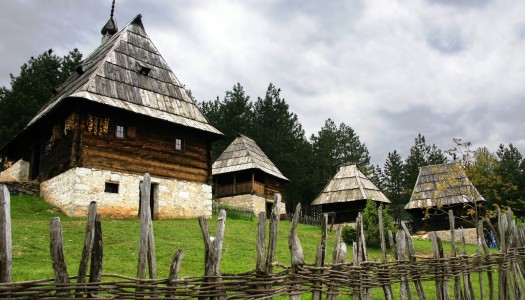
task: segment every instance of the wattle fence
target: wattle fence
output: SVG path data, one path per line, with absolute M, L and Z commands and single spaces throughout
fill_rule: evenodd
M 68 276 L 64 256 L 61 224 L 59 218 L 52 218 L 50 226 L 50 250 L 55 278 L 11 283 L 11 258 L 10 197 L 6 187 L 0 184 L 0 299 L 54 299 L 77 298 L 116 299 L 238 299 L 251 298 L 264 299 L 282 296 L 297 299 L 305 298 L 334 300 L 347 295 L 360 300 L 383 298 L 389 299 L 523 299 L 525 295 L 525 280 L 523 270 L 525 255 L 525 229 L 514 222 L 511 210 L 499 215 L 496 237 L 500 248 L 498 252 L 490 252 L 481 233 L 476 254 L 467 254 L 461 230 L 456 244 L 455 230 L 451 230 L 452 237 L 451 254 L 445 255 L 440 238 L 433 234 L 433 256 L 425 257 L 416 255 L 410 234 L 405 225 L 395 236 L 390 232 L 380 231 L 382 254 L 379 260 L 369 260 L 361 215 L 357 220 L 358 241 L 352 244 L 352 260 L 348 263 L 346 245 L 340 241 L 341 227 L 337 228 L 334 246 L 327 245 L 327 215 L 323 216 L 324 221 L 321 225 L 321 239 L 316 251 L 315 263 L 305 263 L 302 247 L 296 229 L 300 213 L 300 204 L 296 209 L 288 236 L 291 261 L 291 266 L 279 266 L 280 272 L 274 272 L 279 215 L 280 195 L 276 196 L 275 203 L 270 220 L 269 236 L 266 232 L 267 219 L 263 212 L 258 217 L 257 242 L 254 246 L 257 252 L 256 267 L 252 272 L 241 274 L 221 274 L 220 266 L 225 227 L 226 214 L 223 209 L 218 213 L 216 236 L 210 237 L 206 218 L 199 218 L 205 249 L 205 272 L 203 276 L 179 278 L 179 272 L 185 252 L 180 248 L 173 257 L 168 278 L 157 279 L 153 228 L 149 209 L 150 177 L 146 173 L 141 189 L 140 236 L 137 278 L 101 273 L 103 248 L 100 218 L 96 213 L 96 203 L 92 202 L 89 207 L 84 246 L 77 276 Z M 333 261 L 325 262 L 326 251 L 332 251 Z M 478 232 L 484 230 L 480 221 Z M 451 217 L 451 229 L 455 225 Z M 384 228 L 380 217 L 380 229 Z

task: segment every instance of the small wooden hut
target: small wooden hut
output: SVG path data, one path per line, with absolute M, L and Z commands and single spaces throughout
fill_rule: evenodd
M 334 223 L 354 223 L 359 211 L 363 211 L 366 205 L 367 200 L 372 200 L 378 203 L 385 203 L 390 205 L 391 201 L 353 164 L 349 164 L 341 167 L 330 182 L 326 186 L 316 199 L 312 203 L 312 205 L 321 205 L 323 213 L 330 213 L 335 216 Z
M 279 170 L 257 145 L 255 141 L 239 133 L 238 136 L 223 152 L 212 165 L 213 183 L 213 198 L 220 203 L 245 210 L 252 211 L 257 214 L 261 212 L 270 213 L 275 193 L 280 193 L 282 196 L 282 201 L 285 202 L 285 184 L 289 181 Z M 285 205 L 281 205 L 281 213 L 285 214 Z
M 461 163 L 448 163 L 446 164 L 434 165 L 421 167 L 410 201 L 405 206 L 405 210 L 410 213 L 413 219 L 412 227 L 414 231 L 429 231 L 446 230 L 450 229 L 448 211 L 452 209 L 454 214 L 456 227 L 470 228 L 475 227 L 475 216 L 480 206 L 485 200 L 480 194 L 468 178 Z

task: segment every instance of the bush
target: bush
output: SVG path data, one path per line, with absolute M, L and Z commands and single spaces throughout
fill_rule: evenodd
M 356 236 L 357 232 L 355 228 L 350 226 L 344 226 L 342 230 L 342 238 L 346 245 L 350 246 L 351 247 L 354 241 L 355 242 L 356 240 Z
M 367 247 L 375 248 L 379 248 L 381 246 L 380 233 L 379 227 L 378 206 L 376 202 L 369 200 L 366 205 L 365 209 L 363 213 L 363 225 L 366 242 Z M 385 236 L 387 233 L 389 229 L 394 233 L 397 231 L 395 227 L 393 222 L 393 218 L 389 214 L 387 208 L 383 208 L 383 220 Z

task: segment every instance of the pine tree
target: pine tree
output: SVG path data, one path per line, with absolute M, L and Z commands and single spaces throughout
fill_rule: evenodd
M 41 54 L 37 58 L 31 57 L 28 62 L 22 65 L 18 76 L 10 75 L 11 79 L 11 88 L 2 87 L 0 90 L 0 146 L 4 145 L 25 127 L 32 118 L 49 99 L 53 93 L 53 88 L 64 82 L 81 62 L 82 55 L 76 48 L 67 55 L 61 58 L 53 53 L 51 49 Z

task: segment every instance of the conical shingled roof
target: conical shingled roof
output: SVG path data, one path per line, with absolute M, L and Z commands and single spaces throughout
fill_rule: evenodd
M 472 203 L 478 201 L 485 201 L 468 178 L 461 163 L 449 163 L 447 164 L 434 165 L 421 167 L 410 201 L 405 206 L 405 210 L 451 205 L 455 204 Z
M 187 93 L 145 32 L 139 15 L 112 36 L 87 57 L 74 74 L 61 85 L 54 89 L 56 93 L 30 122 L 28 127 L 36 122 L 68 98 L 80 98 L 145 115 L 170 122 L 197 129 L 217 135 L 223 134 L 210 124 Z
M 237 138 L 228 146 L 212 165 L 212 175 L 230 173 L 244 170 L 255 169 L 259 169 L 268 174 L 284 180 L 289 181 L 277 168 L 253 140 L 243 135 L 239 134 Z
M 363 200 L 370 200 L 387 203 L 392 203 L 355 165 L 343 165 L 319 195 L 312 203 L 312 205 L 317 205 L 337 203 L 348 202 Z

